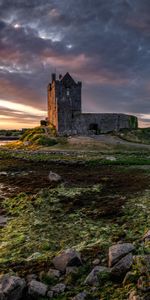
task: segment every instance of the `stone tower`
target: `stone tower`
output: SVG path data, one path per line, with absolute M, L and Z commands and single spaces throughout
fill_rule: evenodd
M 58 81 L 56 78 L 56 74 L 52 74 L 52 81 L 48 86 L 48 120 L 49 124 L 51 124 L 56 128 L 57 132 L 61 134 L 61 133 L 65 134 L 65 131 L 68 135 L 68 133 L 73 131 L 74 127 L 74 119 L 79 115 L 81 115 L 81 91 L 82 85 L 80 81 L 76 83 L 70 75 L 69 73 L 66 73 L 64 77 L 63 78 L 60 74 Z

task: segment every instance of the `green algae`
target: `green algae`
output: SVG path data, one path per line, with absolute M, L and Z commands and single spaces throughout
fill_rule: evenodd
M 3 205 L 10 219 L 7 224 L 2 230 L 2 243 L 1 250 L 2 258 L 1 263 L 16 261 L 27 260 L 34 252 L 40 252 L 40 258 L 50 258 L 62 249 L 70 247 L 73 247 L 80 251 L 94 247 L 99 246 L 103 249 L 107 249 L 115 239 L 123 233 L 126 241 L 136 242 L 150 226 L 149 192 L 148 191 L 143 195 L 132 198 L 124 205 L 121 218 L 120 216 L 113 224 L 110 218 L 99 218 L 94 219 L 89 216 L 89 206 L 87 212 L 85 207 L 78 207 L 69 211 L 66 210 L 66 197 L 69 206 L 71 201 L 77 197 L 81 197 L 90 194 L 91 200 L 96 194 L 100 196 L 101 192 L 101 185 L 96 185 L 91 188 L 66 188 L 62 185 L 55 189 L 42 191 L 36 195 L 30 196 L 23 193 L 12 199 L 8 199 L 4 201 Z M 140 246 L 138 252 L 141 253 Z M 92 205 L 90 210 L 93 210 Z

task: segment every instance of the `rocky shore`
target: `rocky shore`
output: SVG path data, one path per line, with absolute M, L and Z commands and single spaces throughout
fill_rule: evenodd
M 119 242 L 111 246 L 108 250 L 108 265 L 106 266 L 100 264 L 99 258 L 95 259 L 91 263 L 93 266 L 88 274 L 87 273 L 84 280 L 81 284 L 81 288 L 79 293 L 74 292 L 73 280 L 79 276 L 79 268 L 86 263 L 80 253 L 73 249 L 68 249 L 61 252 L 56 256 L 53 259 L 51 263 L 52 267 L 47 271 L 43 270 L 38 274 L 28 274 L 23 279 L 16 274 L 9 274 L 9 273 L 1 275 L 0 282 L 0 300 L 20 300 L 50 299 L 55 299 L 59 296 L 68 294 L 68 297 L 62 299 L 82 300 L 87 299 L 98 300 L 97 292 L 104 282 L 111 281 L 115 283 L 119 281 L 124 286 L 128 286 L 129 289 L 128 294 L 128 300 L 150 300 L 150 254 L 136 255 L 136 249 L 134 245 L 130 243 L 125 243 Z M 144 247 L 146 243 L 150 243 L 150 229 L 141 240 L 141 245 Z M 45 282 L 45 278 L 49 284 Z M 119 299 L 123 299 L 121 295 Z
M 132 166 L 135 160 L 135 153 L 131 154 L 130 161 L 128 155 L 103 154 L 102 163 L 97 165 L 94 161 L 72 164 L 72 158 L 68 161 L 69 153 L 59 154 L 59 163 L 57 163 L 56 153 L 53 158 L 50 154 L 36 153 L 31 154 L 16 152 L 12 156 L 8 153 L 1 153 L 0 162 L 0 195 L 2 207 L 0 212 L 2 216 L 2 229 L 0 295 L 0 300 L 46 300 L 50 299 L 59 300 L 118 300 L 148 300 L 150 296 L 149 286 L 150 270 L 150 259 L 149 204 L 149 188 L 150 178 L 148 166 L 143 165 L 139 166 L 141 158 L 145 160 L 146 156 L 136 155 L 137 166 Z M 120 166 L 120 162 L 125 162 L 126 164 Z M 118 165 L 112 165 L 116 160 Z M 60 163 L 62 159 L 67 163 Z M 110 165 L 103 165 L 107 161 Z M 132 165 L 128 165 L 131 160 Z

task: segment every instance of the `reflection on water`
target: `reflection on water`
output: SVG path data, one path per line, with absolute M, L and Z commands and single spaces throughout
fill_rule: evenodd
M 12 140 L 0 140 L 0 146 L 3 145 L 7 144 L 8 143 L 12 142 Z

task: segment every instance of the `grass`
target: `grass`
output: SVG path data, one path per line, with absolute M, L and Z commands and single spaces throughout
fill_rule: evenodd
M 51 150 L 55 151 L 60 150 L 95 151 L 110 152 L 113 150 L 114 152 L 121 151 L 135 151 L 141 149 L 142 152 L 143 146 L 142 144 L 150 145 L 150 128 L 146 128 L 134 130 L 128 130 L 126 129 L 119 132 L 113 132 L 106 135 L 106 139 L 99 140 L 95 137 L 73 137 L 69 138 L 65 137 L 59 137 L 57 136 L 55 128 L 51 127 L 46 127 L 36 127 L 31 129 L 25 130 L 20 139 L 16 142 L 9 143 L 4 147 L 7 149 L 14 149 L 34 150 L 39 149 L 48 151 Z M 126 141 L 131 142 L 135 144 L 124 143 L 122 144 L 120 139 L 115 139 L 115 135 L 116 136 Z
M 38 162 L 39 161 L 50 161 L 48 162 L 56 161 L 61 162 L 59 161 L 74 162 L 80 162 L 84 163 L 88 165 L 124 165 L 128 166 L 133 165 L 150 165 L 150 156 L 148 151 L 140 151 L 142 152 L 134 151 L 118 151 L 114 152 L 114 151 L 109 152 L 89 151 L 68 151 L 64 152 L 63 150 L 57 151 L 41 151 L 43 150 L 35 151 L 34 150 L 26 151 L 22 150 L 18 151 L 0 150 L 0 157 L 7 158 L 15 158 Z
M 78 195 L 82 198 L 82 193 L 89 193 L 88 189 L 81 188 L 67 189 L 61 187 L 50 191 L 44 189 L 43 194 L 35 196 L 35 198 L 29 196 L 25 194 L 21 194 L 16 198 L 7 200 L 4 202 L 4 206 L 9 216 L 13 217 L 8 223 L 7 227 L 2 230 L 3 237 L 2 240 L 2 262 L 11 261 L 15 259 L 15 261 L 25 260 L 32 254 L 37 251 L 40 253 L 40 257 L 52 257 L 55 251 L 59 251 L 64 248 L 69 247 L 74 247 L 80 251 L 98 245 L 108 248 L 114 238 L 116 238 L 121 232 L 125 234 L 126 240 L 135 241 L 141 237 L 150 224 L 149 215 L 150 211 L 148 203 L 148 192 L 141 197 L 135 197 L 128 202 L 123 209 L 123 215 L 114 225 L 106 219 L 94 220 L 88 215 L 94 216 L 93 207 L 95 201 L 91 202 L 91 207 L 82 207 L 71 212 L 64 213 L 66 209 L 66 200 L 63 205 L 63 197 L 67 197 L 69 203 L 69 201 Z M 100 194 L 100 186 L 94 186 L 90 191 L 91 198 L 95 196 L 95 193 Z M 140 222 L 137 228 L 137 222 Z M 70 225 L 74 223 L 74 227 Z
M 138 128 L 140 129 L 132 130 L 123 130 L 118 133 L 117 132 L 117 136 L 118 136 L 123 139 L 130 142 L 141 143 L 146 144 L 150 144 L 150 128 Z

